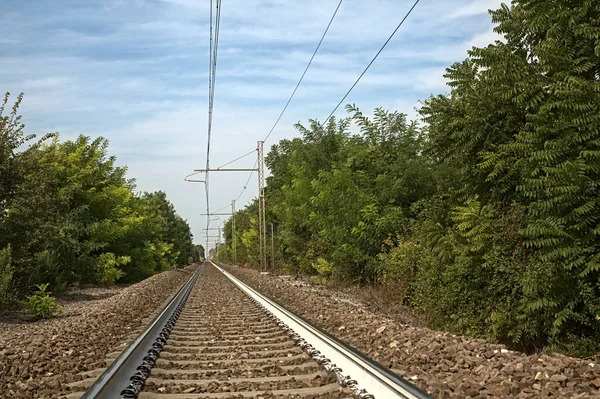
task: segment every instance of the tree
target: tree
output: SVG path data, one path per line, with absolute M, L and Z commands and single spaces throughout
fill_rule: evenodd
M 204 248 L 202 245 L 196 244 L 197 245 L 193 245 L 192 252 L 192 261 L 195 262 L 199 262 L 203 260 L 204 260 L 205 254 Z
M 53 134 L 48 134 L 28 147 L 24 148 L 22 147 L 36 138 L 35 134 L 25 135 L 24 131 L 25 125 L 21 122 L 22 118 L 17 112 L 23 99 L 23 93 L 19 94 L 9 114 L 4 114 L 11 93 L 6 92 L 3 100 L 0 106 L 0 223 L 6 215 L 8 202 L 14 196 L 14 192 L 17 186 L 22 180 L 26 172 L 26 166 L 32 167 L 26 163 L 26 156 L 37 148 L 41 142 L 51 137 Z M 0 248 L 6 245 L 0 236 Z
M 483 48 L 470 49 L 467 60 L 453 64 L 446 71 L 451 93 L 427 98 L 420 110 L 424 127 L 406 121 L 404 114 L 376 109 L 370 119 L 353 106 L 347 106 L 350 117 L 323 126 L 311 119 L 307 126 L 296 125 L 302 137 L 282 141 L 272 148 L 265 162 L 272 172 L 267 181 L 267 218 L 278 225 L 279 257 L 290 270 L 326 274 L 348 281 L 378 281 L 386 284 L 403 278 L 400 299 L 423 312 L 433 327 L 488 338 L 529 350 L 549 345 L 573 354 L 588 354 L 600 348 L 600 128 L 600 2 L 591 0 L 517 0 L 490 13 L 503 39 Z M 252 223 L 242 222 L 236 237 L 252 238 Z M 248 208 L 237 214 L 251 222 L 256 210 Z M 355 124 L 360 134 L 351 134 L 350 124 Z
M 411 205 L 434 189 L 434 183 L 421 183 L 428 180 L 429 167 L 422 155 L 423 139 L 415 123 L 408 123 L 404 114 L 376 109 L 374 119 L 367 118 L 354 106 L 348 106 L 350 117 L 339 121 L 332 120 L 325 128 L 315 121 L 309 121 L 309 126 L 296 125 L 303 137 L 292 140 L 283 140 L 271 149 L 265 161 L 271 171 L 266 192 L 267 219 L 277 226 L 277 259 L 291 270 L 315 273 L 321 264 L 332 265 L 332 273 L 342 278 L 362 281 L 373 280 L 377 273 L 376 257 L 388 235 L 399 233 L 406 224 L 401 221 L 412 216 Z M 250 260 L 243 255 L 255 232 L 251 227 L 254 213 L 249 207 L 236 215 L 237 234 L 238 242 L 238 260 Z M 353 136 L 349 130 L 350 123 L 356 123 L 361 133 Z M 226 236 L 231 228 L 226 224 Z
M 100 137 L 94 140 L 80 135 L 76 140 L 60 142 L 57 134 L 53 140 L 25 153 L 19 154 L 31 166 L 14 187 L 12 197 L 7 203 L 7 211 L 0 227 L 4 239 L 12 245 L 13 282 L 18 292 L 27 294 L 36 284 L 48 283 L 58 293 L 69 285 L 93 283 L 112 284 L 118 281 L 134 282 L 158 272 L 189 263 L 192 247 L 192 241 L 189 225 L 178 216 L 163 192 L 147 193 L 140 197 L 135 196 L 133 182 L 126 179 L 126 167 L 115 166 L 116 158 L 108 155 L 108 141 Z
M 467 60 L 449 68 L 446 75 L 453 90 L 449 97 L 439 96 L 426 101 L 421 111 L 428 126 L 430 152 L 436 161 L 460 171 L 455 200 L 457 206 L 477 198 L 485 208 L 495 209 L 492 220 L 500 218 L 510 209 L 518 209 L 519 218 L 512 223 L 519 231 L 511 245 L 497 241 L 470 267 L 500 270 L 506 257 L 522 254 L 520 270 L 511 272 L 517 276 L 513 293 L 500 292 L 496 295 L 503 303 L 510 299 L 512 305 L 489 307 L 495 336 L 501 340 L 536 344 L 569 340 L 572 335 L 597 341 L 600 333 L 599 315 L 600 227 L 599 176 L 600 112 L 600 3 L 593 1 L 560 1 L 519 0 L 492 13 L 497 32 L 503 34 L 505 40 L 485 47 L 472 49 Z M 500 244 L 511 253 L 499 256 Z
M 11 261 L 11 246 L 9 245 L 0 251 L 0 308 L 4 307 L 10 300 L 11 296 L 12 296 L 10 291 L 11 289 L 12 277 L 14 272 Z

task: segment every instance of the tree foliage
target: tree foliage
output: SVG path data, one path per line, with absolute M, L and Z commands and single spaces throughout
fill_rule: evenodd
M 0 288 L 3 292 L 9 290 L 21 297 L 30 292 L 38 285 L 46 284 L 57 293 L 74 284 L 113 284 L 117 282 L 134 282 L 160 271 L 187 264 L 192 261 L 194 252 L 189 224 L 178 215 L 164 192 L 136 194 L 134 182 L 126 179 L 126 168 L 116 164 L 116 158 L 108 154 L 108 141 L 101 137 L 94 139 L 82 135 L 73 140 L 61 141 L 58 134 L 48 135 L 26 148 L 26 143 L 35 137 L 23 135 L 24 128 L 16 112 L 23 96 L 19 96 L 9 116 L 3 116 L 0 120 L 0 254 Z M 197 258 L 201 252 L 196 248 Z
M 28 142 L 32 142 L 36 138 L 35 134 L 25 135 L 24 130 L 25 126 L 22 122 L 22 117 L 18 114 L 18 110 L 23 98 L 23 93 L 19 93 L 8 115 L 6 108 L 9 102 L 10 97 L 10 93 L 6 92 L 1 104 L 0 105 L 0 222 L 6 213 L 7 200 L 13 195 L 16 188 L 23 176 L 22 172 L 24 156 L 29 152 L 35 150 L 41 142 L 52 136 L 52 134 L 47 134 L 39 140 L 34 142 L 31 146 L 24 148 Z
M 293 271 L 316 274 L 322 264 L 331 265 L 331 277 L 352 281 L 398 285 L 399 300 L 423 312 L 433 327 L 485 337 L 531 350 L 548 344 L 577 353 L 599 349 L 600 331 L 600 3 L 593 0 L 517 0 L 490 13 L 502 40 L 481 48 L 472 48 L 464 61 L 453 64 L 445 73 L 451 92 L 426 99 L 419 110 L 423 126 L 407 122 L 404 114 L 376 109 L 369 118 L 354 106 L 347 106 L 349 117 L 323 126 L 315 121 L 296 126 L 302 136 L 273 145 L 266 161 L 271 172 L 266 193 L 267 220 L 277 225 L 275 256 L 279 265 Z M 237 258 L 246 263 L 252 255 L 256 208 L 255 204 L 237 213 L 237 238 L 247 237 Z
M 484 315 L 490 315 L 491 323 L 482 323 L 496 338 L 528 345 L 537 345 L 575 335 L 600 337 L 598 319 L 600 299 L 598 265 L 600 253 L 599 223 L 600 217 L 598 147 L 600 143 L 600 20 L 600 4 L 592 1 L 555 1 L 551 6 L 541 1 L 519 1 L 491 13 L 497 32 L 503 34 L 505 41 L 469 51 L 469 59 L 449 68 L 446 75 L 452 88 L 451 95 L 429 98 L 421 111 L 427 124 L 431 155 L 443 166 L 460 170 L 461 183 L 455 190 L 456 198 L 466 198 L 465 205 L 457 204 L 455 217 L 460 233 L 473 250 L 474 240 L 487 241 L 488 248 L 469 270 L 481 267 L 494 272 L 505 270 L 515 292 L 493 296 L 508 300 L 505 304 L 490 305 Z M 512 240 L 496 242 L 498 233 L 483 226 L 494 226 L 508 215 L 515 220 L 508 227 Z M 504 260 L 502 249 L 509 250 L 510 262 Z M 476 210 L 486 214 L 475 217 Z M 511 271 L 515 264 L 522 266 Z

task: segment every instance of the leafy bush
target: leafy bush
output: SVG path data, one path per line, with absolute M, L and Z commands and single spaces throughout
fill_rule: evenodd
M 417 270 L 418 260 L 422 251 L 419 243 L 397 237 L 397 242 L 395 245 L 390 238 L 384 242 L 390 248 L 389 252 L 384 252 L 378 255 L 379 262 L 378 278 L 379 282 L 390 287 L 393 286 L 396 298 L 400 302 L 404 304 L 408 304 L 412 303 L 413 291 Z
M 311 280 L 312 284 L 317 285 L 321 285 L 322 282 L 320 277 L 318 276 L 311 276 Z
M 326 285 L 328 279 L 331 275 L 334 269 L 332 263 L 322 258 L 318 258 L 317 261 L 312 264 L 313 269 L 318 273 L 318 276 L 313 276 L 313 282 L 316 281 L 323 285 Z
M 41 284 L 36 286 L 39 289 L 32 295 L 27 297 L 26 308 L 28 313 L 33 320 L 46 319 L 58 316 L 62 313 L 62 308 L 51 295 L 51 292 L 47 291 L 48 284 Z
M 99 278 L 100 283 L 106 285 L 113 285 L 117 280 L 125 275 L 125 273 L 117 267 L 127 264 L 131 261 L 131 258 L 127 256 L 122 256 L 118 257 L 112 253 L 105 253 L 100 255 L 98 259 L 98 264 L 97 268 L 100 275 Z

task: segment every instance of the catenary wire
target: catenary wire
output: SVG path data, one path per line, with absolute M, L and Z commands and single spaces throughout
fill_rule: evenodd
M 273 126 L 263 141 L 266 141 L 270 136 L 278 124 L 284 113 L 288 107 L 295 94 L 303 80 L 315 57 L 329 29 L 341 5 L 343 0 L 340 0 L 326 28 L 321 38 L 310 59 L 303 73 L 300 78 L 287 102 Z
M 210 11 L 209 16 L 210 20 L 209 27 L 210 40 L 209 57 L 209 99 L 207 145 L 205 185 L 206 203 L 207 214 L 210 215 L 209 190 L 210 151 L 210 145 L 212 129 L 212 125 L 215 87 L 218 47 L 220 27 L 221 5 L 221 0 L 216 0 L 216 10 L 214 30 L 214 35 L 213 32 L 213 1 L 211 0 L 210 3 Z M 207 215 L 207 229 L 210 229 L 210 217 Z M 208 249 L 208 239 L 207 241 L 207 251 Z
M 243 188 L 238 196 L 235 200 L 235 201 L 239 200 L 239 199 L 247 188 L 247 186 L 249 183 L 251 179 L 254 172 L 255 171 L 251 171 L 247 180 L 243 187 Z M 252 169 L 256 169 L 256 168 L 258 164 L 258 159 L 257 159 Z
M 210 0 L 209 23 L 209 73 L 208 102 L 208 122 L 206 166 L 205 181 L 205 189 L 207 221 L 207 230 L 210 224 L 209 209 L 209 171 L 208 173 L 209 165 L 210 146 L 211 126 L 211 103 L 212 81 L 212 65 L 213 61 L 212 57 L 213 53 L 213 0 Z M 208 236 L 206 239 L 205 255 L 208 259 Z
M 337 5 L 332 16 L 311 57 L 300 78 L 285 105 L 274 124 L 265 138 L 263 142 L 267 140 L 273 132 L 284 114 L 296 93 L 315 57 L 336 15 L 343 1 L 344 0 L 340 0 Z M 253 150 L 248 153 L 237 158 L 219 167 L 218 169 L 226 166 L 255 152 L 255 150 Z M 254 172 L 250 172 L 248 179 L 236 201 L 239 199 L 245 190 Z M 257 165 L 257 160 L 253 168 L 254 169 Z
M 214 211 L 214 213 L 216 213 L 220 212 L 220 211 L 225 209 L 231 207 L 231 205 L 227 205 Z
M 419 2 L 421 0 L 416 0 L 412 6 L 386 41 L 373 58 L 354 83 L 342 98 L 329 115 L 325 120 L 321 126 L 324 127 L 335 112 L 344 101 L 350 93 L 369 69 L 387 45 L 391 40 L 402 25 L 412 12 Z
M 218 167 L 217 169 L 220 169 L 233 163 L 250 155 L 256 153 L 256 149 L 253 150 L 229 162 Z

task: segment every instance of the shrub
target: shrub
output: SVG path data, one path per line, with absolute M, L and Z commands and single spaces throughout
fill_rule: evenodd
M 121 256 L 119 257 L 112 253 L 105 253 L 100 255 L 98 259 L 98 264 L 97 268 L 100 275 L 99 278 L 100 283 L 106 285 L 114 285 L 116 281 L 126 275 L 119 267 L 119 266 L 128 264 L 132 259 L 128 256 Z
M 316 285 L 320 285 L 321 283 L 321 278 L 318 276 L 312 276 L 311 279 L 312 284 Z
M 384 242 L 390 248 L 389 252 L 380 253 L 377 257 L 379 259 L 378 270 L 378 281 L 390 288 L 394 288 L 396 299 L 403 304 L 411 303 L 411 299 L 417 271 L 417 262 L 421 254 L 421 246 L 416 242 L 403 239 L 399 237 L 396 245 L 389 239 Z
M 312 264 L 313 269 L 318 273 L 318 276 L 313 276 L 313 283 L 316 279 L 321 285 L 326 285 L 328 279 L 331 275 L 333 271 L 333 264 L 330 262 L 322 258 L 318 258 L 317 261 Z
M 32 295 L 27 297 L 26 308 L 28 313 L 32 318 L 33 320 L 46 319 L 58 316 L 62 313 L 62 308 L 51 295 L 51 292 L 47 291 L 48 284 L 42 284 L 35 286 L 39 289 Z

